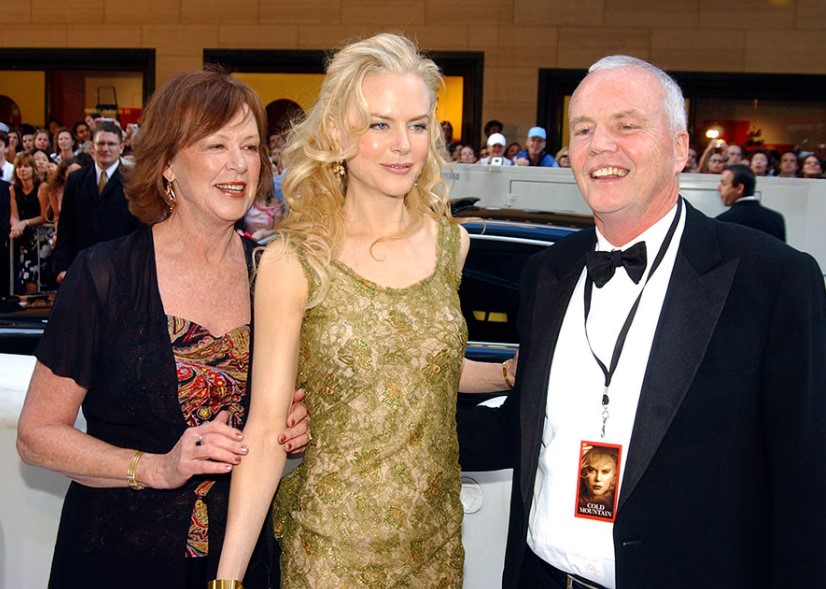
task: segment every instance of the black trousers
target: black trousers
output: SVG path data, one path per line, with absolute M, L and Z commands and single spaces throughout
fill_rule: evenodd
M 526 547 L 520 576 L 519 589 L 565 589 L 565 574 L 554 568 L 539 557 L 528 547 Z

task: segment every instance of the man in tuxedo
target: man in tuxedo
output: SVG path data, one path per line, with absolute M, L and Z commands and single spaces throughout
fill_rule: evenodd
M 459 415 L 462 467 L 471 470 L 515 468 L 503 584 L 506 588 L 602 587 L 624 589 L 826 587 L 826 467 L 819 448 L 826 436 L 826 296 L 822 274 L 814 260 L 777 240 L 742 227 L 707 218 L 679 197 L 679 176 L 689 153 L 684 102 L 679 86 L 661 70 L 634 57 L 612 56 L 595 63 L 572 97 L 570 104 L 570 159 L 577 184 L 594 214 L 596 229 L 579 231 L 529 260 L 522 277 L 519 329 L 521 341 L 516 386 L 500 409 L 480 407 Z M 618 494 L 615 510 L 578 506 L 583 457 L 596 447 L 617 450 L 617 467 L 611 477 Z
M 128 204 L 124 195 L 120 165 L 120 156 L 123 150 L 123 135 L 120 127 L 110 122 L 103 122 L 96 127 L 93 139 L 93 150 L 94 165 L 85 167 L 70 174 L 66 182 L 61 207 L 57 241 L 54 258 L 58 284 L 62 281 L 73 260 L 80 251 L 98 242 L 111 240 L 129 233 L 138 227 L 138 220 L 128 211 Z
M 731 208 L 716 217 L 718 220 L 736 223 L 762 231 L 785 242 L 785 224 L 783 216 L 777 212 L 762 206 L 755 194 L 756 178 L 754 174 L 747 166 L 741 165 L 728 166 L 722 173 L 718 189 L 723 204 Z

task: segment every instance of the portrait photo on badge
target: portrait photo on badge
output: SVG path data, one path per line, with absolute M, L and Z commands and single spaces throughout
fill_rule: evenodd
M 579 474 L 577 486 L 577 502 L 575 510 L 575 517 L 611 522 L 615 521 L 616 504 L 619 486 L 620 461 L 622 453 L 619 445 L 582 441 L 580 447 Z

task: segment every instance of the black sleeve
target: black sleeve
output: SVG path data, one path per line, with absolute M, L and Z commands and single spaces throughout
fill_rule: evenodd
M 780 289 L 775 300 L 769 340 L 761 381 L 761 392 L 764 403 L 767 444 L 765 449 L 770 465 L 773 505 L 771 515 L 773 577 L 792 587 L 825 587 L 826 582 L 826 503 L 820 500 L 821 491 L 826 490 L 826 465 L 821 453 L 826 433 L 826 295 L 822 273 L 817 264 L 809 255 L 798 255 L 787 263 Z
M 67 275 L 56 297 L 46 330 L 35 352 L 37 359 L 59 376 L 68 377 L 87 390 L 94 384 L 95 372 L 94 368 L 101 331 L 103 304 L 95 281 L 90 269 L 88 256 L 82 251 Z
M 57 238 L 54 254 L 55 273 L 59 273 L 68 269 L 72 262 L 72 253 L 75 249 L 74 244 L 76 228 L 75 223 L 76 194 L 78 181 L 78 172 L 69 175 L 65 185 L 58 225 Z
M 497 408 L 482 406 L 460 409 L 457 413 L 457 424 L 460 446 L 460 464 L 464 470 L 486 471 L 513 468 L 519 458 L 520 437 L 519 417 L 522 379 L 518 376 L 524 373 L 524 362 L 529 355 L 524 349 L 520 349 L 515 386 L 503 404 Z M 517 321 L 520 345 L 529 340 L 530 322 L 534 301 L 538 259 L 535 255 L 528 262 L 523 270 L 520 280 L 520 303 L 518 321 Z

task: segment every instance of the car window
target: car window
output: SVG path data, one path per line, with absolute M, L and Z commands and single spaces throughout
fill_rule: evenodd
M 493 343 L 518 343 L 516 324 L 519 301 L 519 276 L 528 257 L 548 247 L 540 244 L 503 239 L 486 239 L 482 236 L 471 235 L 471 243 L 464 269 L 460 292 L 461 306 L 468 328 L 469 340 Z

